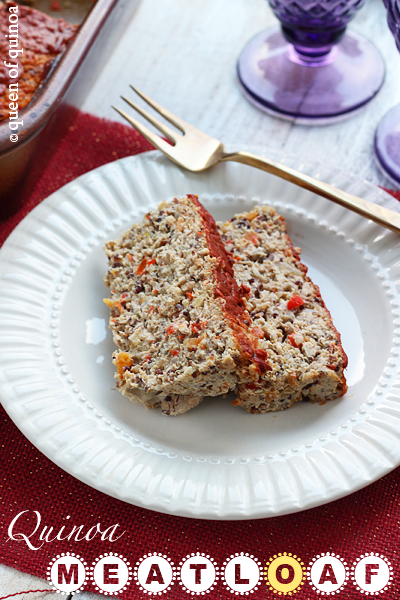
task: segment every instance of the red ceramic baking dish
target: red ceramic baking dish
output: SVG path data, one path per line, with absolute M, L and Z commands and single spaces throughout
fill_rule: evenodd
M 7 120 L 0 123 L 0 218 L 4 218 L 16 211 L 26 198 L 49 158 L 50 154 L 64 134 L 98 74 L 110 54 L 115 43 L 133 16 L 140 0 L 96 0 L 91 7 L 65 52 L 50 71 L 33 99 L 20 114 L 23 124 L 18 130 L 18 142 L 12 142 L 10 138 L 11 131 Z M 76 9 L 75 14 L 79 15 L 79 8 L 82 12 L 82 0 L 75 0 Z M 65 18 L 64 14 L 60 12 L 52 16 Z M 41 8 L 39 1 L 34 7 Z M 69 2 L 67 6 L 72 7 L 74 3 Z

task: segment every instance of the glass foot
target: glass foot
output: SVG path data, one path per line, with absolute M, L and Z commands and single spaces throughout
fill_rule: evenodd
M 379 164 L 390 180 L 398 186 L 400 185 L 400 106 L 397 106 L 386 114 L 380 123 L 376 131 L 375 138 L 375 151 Z
M 383 60 L 374 45 L 361 36 L 353 32 L 346 33 L 340 42 L 333 47 L 329 53 L 311 62 L 306 62 L 296 51 L 293 46 L 287 43 L 278 27 L 261 32 L 249 42 L 240 55 L 238 63 L 238 75 L 241 88 L 246 97 L 259 108 L 282 118 L 293 119 L 309 124 L 328 123 L 351 116 L 375 96 L 383 83 L 385 72 Z

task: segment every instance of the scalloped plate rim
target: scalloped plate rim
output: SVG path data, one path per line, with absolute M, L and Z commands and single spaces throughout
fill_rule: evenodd
M 377 472 L 367 479 L 361 479 L 349 490 L 344 488 L 334 493 L 330 493 L 326 498 L 320 498 L 298 505 L 292 503 L 291 507 L 282 511 L 276 510 L 266 510 L 267 507 L 243 509 L 237 512 L 233 511 L 223 514 L 214 510 L 199 511 L 198 506 L 178 507 L 177 511 L 167 505 L 168 503 L 150 497 L 151 502 L 140 501 L 138 497 L 126 499 L 101 481 L 93 481 L 93 476 L 87 476 L 81 472 L 76 473 L 68 460 L 63 456 L 51 451 L 47 445 L 38 440 L 32 427 L 24 419 L 13 404 L 13 395 L 7 393 L 1 380 L 0 384 L 5 398 L 4 407 L 14 422 L 31 442 L 52 461 L 75 477 L 92 487 L 121 500 L 130 502 L 139 506 L 175 515 L 198 518 L 231 519 L 243 519 L 262 518 L 266 516 L 276 516 L 308 509 L 342 497 L 367 485 L 378 479 L 400 464 L 400 451 L 394 464 L 387 464 L 386 468 L 381 465 Z M 157 151 L 153 151 L 107 164 L 81 176 L 54 193 L 29 213 L 14 230 L 6 241 L 0 253 L 0 265 L 3 261 L 3 256 L 9 251 L 13 252 L 13 246 L 27 235 L 23 228 L 33 220 L 38 219 L 49 214 L 49 208 L 62 202 L 74 186 L 78 185 L 92 174 L 101 174 L 118 163 L 141 162 L 145 160 L 160 159 L 160 155 Z M 385 192 L 377 188 L 368 182 L 363 183 L 376 191 L 378 201 L 394 207 L 396 202 Z M 346 172 L 342 170 L 333 168 L 336 174 Z M 314 165 L 323 166 L 317 161 L 311 161 Z M 172 168 L 177 169 L 176 165 L 168 164 Z M 349 176 L 356 181 L 361 181 L 353 176 Z M 268 153 L 269 149 L 263 149 L 263 153 Z

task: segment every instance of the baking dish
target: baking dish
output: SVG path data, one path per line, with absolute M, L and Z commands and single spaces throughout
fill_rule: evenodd
M 66 51 L 54 64 L 34 98 L 20 114 L 24 126 L 18 130 L 18 141 L 13 143 L 10 139 L 11 131 L 7 121 L 0 124 L 0 218 L 5 218 L 17 210 L 26 199 L 35 182 L 42 172 L 50 156 L 68 128 L 102 66 L 107 59 L 115 42 L 120 36 L 136 10 L 140 0 L 97 0 L 90 9 Z M 55 16 L 66 17 L 60 11 Z M 79 16 L 79 12 L 75 11 L 72 16 Z

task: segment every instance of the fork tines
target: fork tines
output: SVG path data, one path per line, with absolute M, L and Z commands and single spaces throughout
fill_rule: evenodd
M 146 126 L 136 119 L 132 117 L 127 113 L 117 107 L 112 107 L 120 114 L 132 125 L 152 144 L 164 152 L 171 147 L 161 137 L 154 133 Z M 166 124 L 157 119 L 147 111 L 128 98 L 122 96 L 120 97 L 153 125 L 172 143 L 176 143 L 178 134 Z M 160 105 L 145 94 L 133 86 L 130 86 L 141 98 L 162 116 L 176 127 L 183 133 L 191 126 L 187 123 Z

